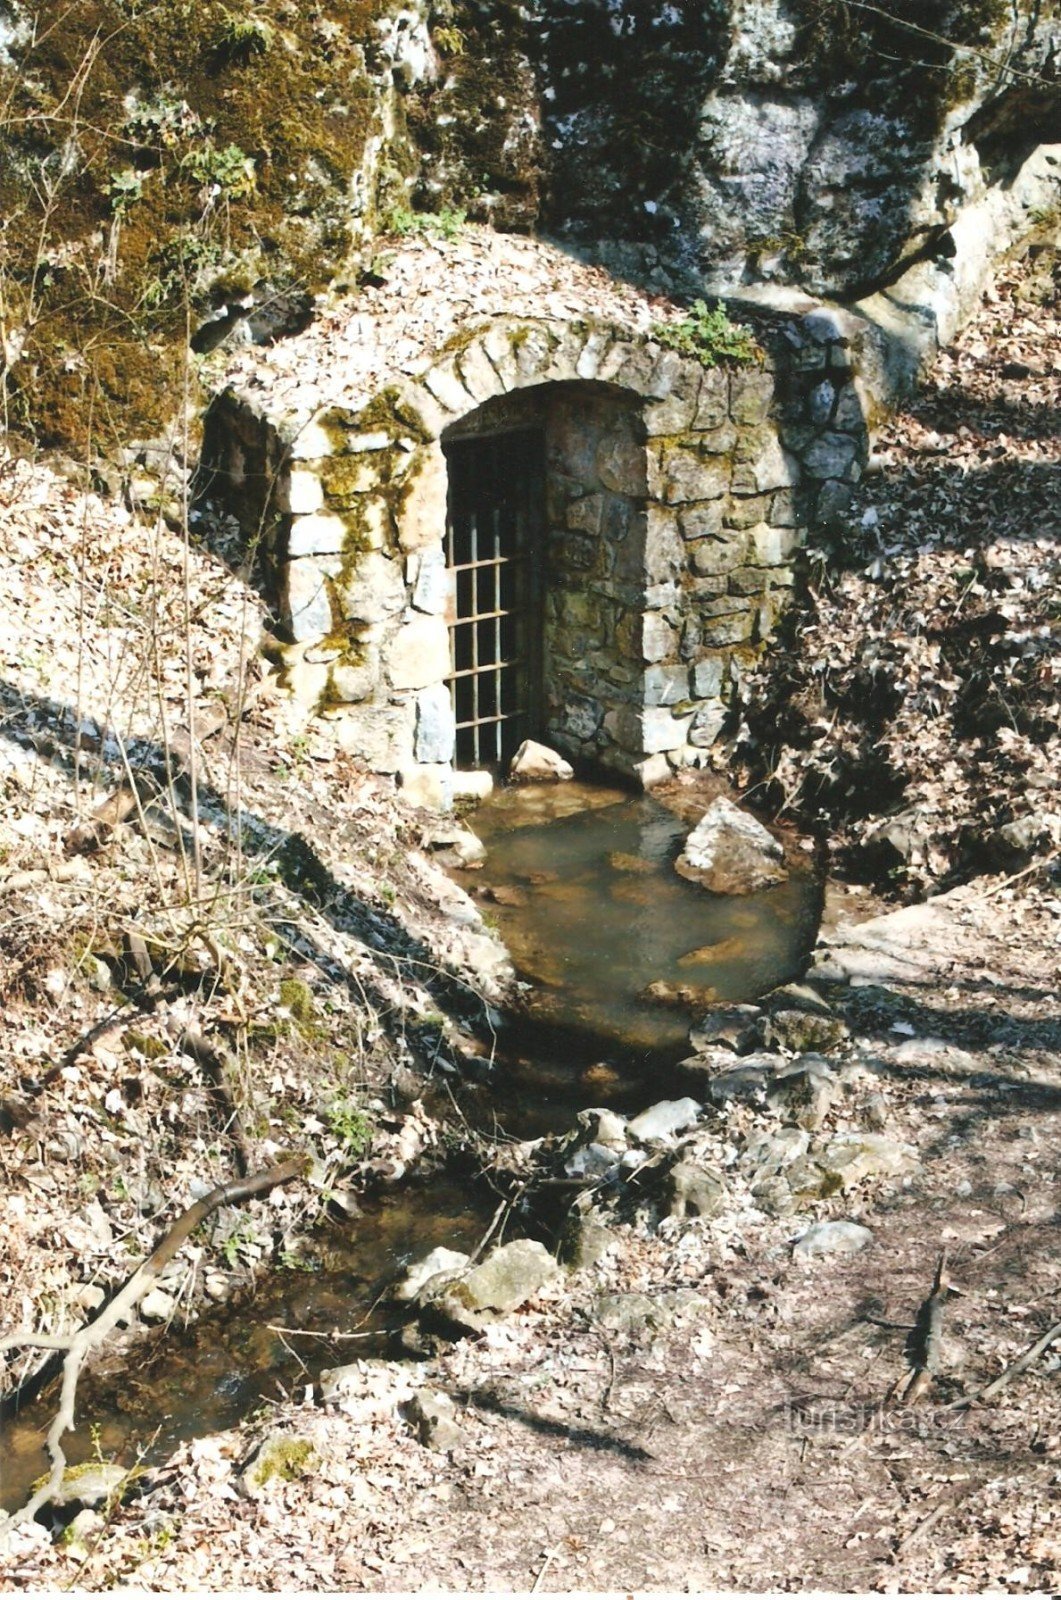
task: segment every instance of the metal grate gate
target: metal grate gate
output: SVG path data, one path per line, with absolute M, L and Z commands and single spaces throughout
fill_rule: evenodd
M 523 430 L 455 441 L 446 447 L 449 481 L 447 560 L 455 587 L 455 615 L 451 620 L 451 689 L 456 721 L 456 761 L 462 767 L 494 766 L 508 761 L 522 740 L 537 732 L 541 705 L 541 618 L 539 554 L 544 536 L 544 439 L 539 430 Z

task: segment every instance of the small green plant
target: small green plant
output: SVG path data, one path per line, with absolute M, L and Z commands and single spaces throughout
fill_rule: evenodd
M 262 1243 L 252 1223 L 245 1222 L 233 1230 L 221 1243 L 221 1252 L 230 1270 L 234 1270 L 242 1263 L 252 1264 L 260 1260 L 262 1253 Z
M 750 328 L 731 321 L 720 300 L 712 310 L 702 299 L 694 301 L 687 317 L 678 322 L 656 323 L 651 330 L 653 338 L 665 347 L 695 359 L 708 368 L 724 365 L 745 366 L 755 364 L 761 359 L 761 351 Z
M 356 1160 L 365 1154 L 371 1144 L 372 1132 L 371 1123 L 365 1112 L 345 1098 L 340 1097 L 326 1110 L 325 1119 L 330 1130 L 342 1143 L 346 1156 L 351 1160 Z
M 306 983 L 299 979 L 282 979 L 279 988 L 280 1004 L 289 1012 L 293 1020 L 299 1023 L 310 1023 L 315 1017 L 315 1005 L 312 991 Z
M 418 213 L 405 206 L 397 205 L 392 210 L 387 220 L 387 230 L 402 237 L 439 237 L 449 240 L 456 237 L 467 220 L 467 212 L 462 209 L 444 207 L 437 213 Z
M 109 193 L 112 210 L 115 216 L 119 218 L 124 217 L 132 206 L 142 198 L 143 190 L 143 175 L 130 166 L 110 174 Z
M 435 29 L 433 36 L 434 42 L 439 51 L 443 56 L 456 58 L 464 56 L 466 52 L 466 37 L 458 27 L 451 25 L 445 25 Z
M 275 29 L 262 18 L 237 13 L 224 9 L 221 29 L 216 40 L 217 53 L 227 62 L 235 64 L 245 63 L 254 57 L 268 53 L 274 43 Z
M 218 146 L 209 140 L 185 153 L 179 164 L 181 170 L 204 188 L 216 189 L 230 199 L 242 198 L 251 193 L 255 183 L 255 161 L 237 145 Z

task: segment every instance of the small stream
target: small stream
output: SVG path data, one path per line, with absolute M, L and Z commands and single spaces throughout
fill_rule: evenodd
M 711 1000 L 746 1000 L 802 972 L 821 918 L 821 886 L 810 869 L 767 891 L 738 900 L 712 896 L 677 876 L 672 865 L 691 823 L 654 798 L 593 784 L 499 789 L 470 819 L 488 851 L 482 868 L 455 873 L 504 937 L 525 987 L 522 1006 L 500 1028 L 489 1080 L 463 1088 L 460 1105 L 471 1122 L 525 1139 L 570 1127 L 583 1106 L 608 1104 L 632 1112 L 669 1093 L 668 1070 L 686 1053 L 689 1025 Z M 387 1193 L 356 1219 L 330 1225 L 316 1241 L 315 1270 L 274 1269 L 243 1308 L 207 1308 L 185 1333 L 163 1338 L 156 1355 L 113 1383 L 83 1381 L 78 1433 L 65 1441 L 71 1463 L 101 1454 L 131 1464 L 139 1447 L 160 1460 L 181 1440 L 231 1427 L 261 1403 L 299 1390 L 325 1367 L 389 1352 L 390 1331 L 379 1297 L 404 1265 L 439 1244 L 471 1250 L 484 1232 L 496 1200 L 450 1179 Z M 0 1505 L 13 1510 L 47 1466 L 42 1440 L 55 1403 L 49 1397 L 4 1426 Z

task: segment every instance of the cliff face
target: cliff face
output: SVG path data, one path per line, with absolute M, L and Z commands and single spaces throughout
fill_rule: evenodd
M 490 123 L 505 157 L 493 170 L 495 193 L 479 202 L 511 211 L 514 187 L 547 226 L 621 272 L 662 287 L 730 288 L 765 278 L 845 299 L 876 286 L 937 242 L 963 205 L 1012 173 L 1032 147 L 1059 135 L 1058 24 L 1053 8 L 988 0 L 890 0 L 883 6 L 827 0 L 702 0 L 681 7 L 649 0 L 607 6 L 596 0 L 540 0 L 513 31 L 504 5 L 466 3 L 475 41 L 493 31 L 524 42 L 522 63 L 496 55 L 482 72 L 478 50 L 429 92 L 433 103 L 465 106 L 443 154 L 459 155 L 477 118 Z M 429 150 L 428 177 L 437 190 L 469 181 L 472 158 L 458 179 Z M 526 129 L 539 115 L 538 151 L 529 150 Z M 469 114 L 475 82 L 482 92 L 475 113 Z M 506 144 L 496 130 L 505 119 L 512 133 Z
M 702 295 L 766 280 L 846 299 L 893 280 L 909 262 L 948 250 L 948 226 L 992 184 L 1005 184 L 1030 147 L 1057 135 L 1059 22 L 1042 0 L 884 0 L 694 0 L 680 7 L 657 0 L 411 0 L 266 1 L 241 8 L 209 0 L 0 1 L 0 326 L 5 417 L 50 442 L 115 450 L 131 438 L 152 438 L 177 407 L 188 341 L 201 354 L 230 336 L 266 343 L 303 324 L 326 286 L 355 290 L 380 232 L 422 229 L 417 209 L 456 224 L 463 213 L 503 229 L 542 230 L 648 289 Z

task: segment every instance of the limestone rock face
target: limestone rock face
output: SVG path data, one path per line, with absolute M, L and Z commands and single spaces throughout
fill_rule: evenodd
M 481 69 L 469 61 L 422 91 L 425 107 L 461 96 L 461 115 L 424 158 L 428 192 L 455 190 L 482 166 L 482 125 L 500 122 L 494 142 L 497 190 L 472 203 L 501 217 L 512 212 L 514 193 L 524 213 L 591 250 L 608 267 L 658 288 L 731 289 L 754 280 L 799 284 L 813 293 L 842 297 L 894 274 L 937 241 L 993 187 L 1003 190 L 1013 167 L 1056 126 L 1056 64 L 1061 23 L 1032 0 L 1018 0 L 1012 11 L 948 0 L 932 15 L 932 37 L 874 11 L 846 19 L 841 10 L 777 0 L 701 0 L 675 7 L 635 0 L 617 12 L 592 0 L 544 0 L 516 9 L 507 0 L 463 1 L 456 12 L 469 37 L 504 36 L 506 51 L 487 48 Z
M 783 849 L 762 824 L 724 797 L 718 797 L 686 840 L 684 849 L 675 864 L 677 873 L 716 894 L 745 895 L 784 881 L 788 874 L 783 864 Z

